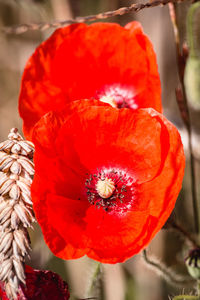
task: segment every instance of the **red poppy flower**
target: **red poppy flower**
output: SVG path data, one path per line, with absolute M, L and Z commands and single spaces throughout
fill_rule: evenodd
M 35 159 L 35 175 L 32 187 L 32 195 L 36 216 L 41 227 L 46 241 L 54 254 L 63 259 L 71 259 L 78 258 L 84 255 L 104 263 L 111 263 L 122 262 L 138 252 L 146 246 L 165 223 L 173 208 L 181 187 L 184 170 L 185 159 L 181 140 L 177 129 L 161 114 L 152 109 L 146 109 L 132 110 L 124 108 L 119 110 L 95 100 L 73 101 L 61 112 L 49 112 L 36 124 L 33 134 L 33 140 L 36 146 Z
M 55 300 L 68 300 L 70 295 L 69 292 L 67 283 L 61 279 L 59 275 L 51 271 L 47 271 L 35 270 L 28 266 L 26 266 L 26 286 L 21 285 L 17 299 L 18 300 L 50 300 L 48 299 Z M 5 292 L 3 287 L 3 283 L 0 283 L 0 298 L 3 300 L 9 300 Z
M 100 99 L 103 101 L 112 101 L 116 107 L 142 108 L 151 107 L 161 112 L 161 88 L 155 54 L 151 43 L 147 37 L 143 32 L 141 26 L 138 22 L 131 22 L 123 28 L 117 24 L 111 23 L 98 23 L 90 25 L 82 24 L 77 24 L 56 30 L 54 34 L 46 41 L 41 44 L 29 60 L 27 64 L 22 78 L 21 91 L 19 101 L 19 110 L 24 122 L 24 132 L 27 138 L 31 137 L 30 131 L 35 123 L 47 112 L 65 107 L 70 101 L 84 99 Z

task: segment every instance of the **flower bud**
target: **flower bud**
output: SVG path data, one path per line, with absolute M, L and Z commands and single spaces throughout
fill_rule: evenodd
M 191 250 L 188 256 L 185 260 L 186 265 L 189 273 L 194 279 L 200 279 L 200 248 L 196 248 L 196 249 Z

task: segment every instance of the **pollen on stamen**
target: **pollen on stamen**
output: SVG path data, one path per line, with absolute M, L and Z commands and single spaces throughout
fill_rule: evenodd
M 115 183 L 111 180 L 113 179 L 107 178 L 103 179 L 99 179 L 96 185 L 96 188 L 97 192 L 101 198 L 106 199 L 110 197 L 113 193 L 115 190 Z
M 111 105 L 112 107 L 117 108 L 117 106 L 116 102 L 113 97 L 107 96 L 102 96 L 100 99 L 101 102 L 107 103 Z

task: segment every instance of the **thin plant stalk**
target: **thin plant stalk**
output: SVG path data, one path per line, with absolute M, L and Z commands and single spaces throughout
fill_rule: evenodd
M 181 116 L 186 127 L 188 134 L 188 145 L 190 156 L 190 161 L 191 181 L 192 201 L 193 205 L 194 221 L 195 230 L 198 235 L 200 232 L 200 216 L 196 191 L 196 186 L 195 165 L 195 161 L 193 153 L 192 144 L 192 134 L 191 121 L 190 119 L 188 105 L 184 83 L 184 71 L 185 63 L 182 55 L 180 49 L 180 43 L 179 32 L 176 20 L 176 16 L 175 5 L 174 3 L 169 3 L 169 10 L 171 21 L 173 28 L 175 39 L 178 68 L 179 77 L 181 85 L 182 91 L 182 103 L 184 107 L 180 108 L 180 103 L 178 103 L 179 108 L 180 110 Z M 181 110 L 184 109 L 184 111 Z
M 197 12 L 199 12 L 200 7 L 200 3 L 198 2 L 197 2 L 191 6 L 188 12 L 187 19 L 187 35 L 189 47 L 190 53 L 190 57 L 198 57 L 199 55 L 199 46 L 195 38 L 195 33 L 194 26 L 195 20 L 194 22 L 194 17 Z M 197 32 L 196 35 L 198 34 Z
M 190 295 L 180 295 L 173 297 L 173 299 L 171 300 L 199 300 L 199 297 L 198 296 Z
M 91 297 L 92 293 L 94 290 L 96 286 L 98 281 L 100 280 L 101 272 L 101 267 L 102 267 L 100 262 L 93 262 L 94 264 L 94 269 L 90 280 L 89 287 L 87 293 L 87 297 Z
M 197 290 L 198 296 L 198 300 L 200 300 L 200 280 L 198 280 L 197 283 Z
M 155 259 L 153 259 L 149 258 L 146 250 L 147 249 L 143 250 L 142 255 L 144 260 L 147 264 L 150 267 L 154 270 L 164 278 L 172 285 L 176 287 L 178 286 L 181 287 L 185 287 L 186 285 L 190 285 L 194 283 L 194 280 L 189 278 L 182 277 L 181 275 L 177 274 L 172 270 L 171 270 L 166 266 L 160 262 Z

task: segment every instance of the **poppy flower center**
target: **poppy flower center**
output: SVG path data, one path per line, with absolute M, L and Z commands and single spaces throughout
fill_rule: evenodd
M 135 102 L 135 95 L 134 91 L 127 86 L 125 85 L 118 84 L 115 84 L 111 85 L 105 85 L 101 90 L 97 92 L 96 97 L 98 99 L 103 102 L 108 103 L 112 106 L 116 108 L 127 108 L 136 109 L 139 107 L 138 106 Z
M 105 198 L 105 199 L 110 197 L 113 193 L 115 189 L 115 183 L 111 180 L 113 179 L 107 178 L 103 179 L 99 179 L 96 185 L 96 189 L 100 197 Z
M 99 208 L 101 207 L 107 211 L 115 207 L 122 209 L 126 208 L 134 198 L 134 190 L 133 188 L 134 180 L 124 172 L 119 170 L 108 170 L 106 169 L 102 171 L 98 171 L 96 174 L 92 174 L 86 179 L 85 184 L 87 197 L 90 204 L 94 205 Z

